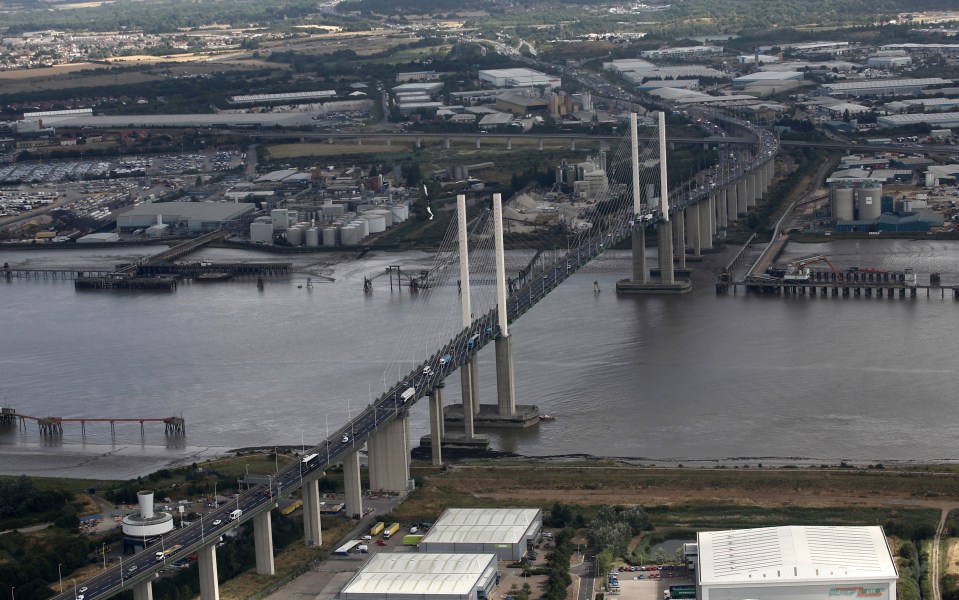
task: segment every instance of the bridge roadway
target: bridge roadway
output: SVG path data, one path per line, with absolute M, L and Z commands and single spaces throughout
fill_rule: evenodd
M 232 502 L 228 502 L 195 523 L 164 536 L 159 547 L 155 543 L 150 548 L 82 583 L 84 600 L 101 600 L 112 596 L 122 590 L 153 579 L 162 567 L 217 541 L 220 535 L 277 506 L 277 496 L 288 494 L 302 487 L 305 481 L 321 477 L 324 471 L 348 453 L 359 450 L 372 434 L 408 411 L 410 405 L 428 394 L 437 384 L 450 375 L 499 334 L 497 311 L 495 307 L 475 320 L 435 353 L 325 440 L 305 452 L 318 455 L 305 466 L 301 460 L 286 466 L 273 475 L 268 485 L 259 485 L 242 493 Z M 659 209 L 642 215 L 633 214 L 631 202 L 624 202 L 624 209 L 610 215 L 605 229 L 573 248 L 565 255 L 530 275 L 525 284 L 515 290 L 507 299 L 508 322 L 513 322 L 528 311 L 556 287 L 594 258 L 610 247 L 630 236 L 636 227 L 654 227 L 665 220 Z M 733 172 L 716 181 L 717 187 L 724 186 L 762 166 L 775 156 L 775 138 L 763 130 L 753 129 L 759 141 L 759 151 L 754 161 L 747 161 Z M 700 189 L 695 192 L 678 196 L 670 209 L 670 213 L 682 210 L 707 198 L 711 190 Z M 155 552 L 179 544 L 180 548 L 162 561 L 155 560 Z M 410 387 L 415 388 L 415 395 L 406 403 L 400 396 Z M 53 600 L 75 600 L 71 591 L 55 595 Z M 228 516 L 236 509 L 244 511 L 239 519 L 231 521 Z

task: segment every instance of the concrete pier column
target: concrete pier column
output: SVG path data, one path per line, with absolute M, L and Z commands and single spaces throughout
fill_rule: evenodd
M 442 466 L 442 438 L 443 416 L 442 388 L 435 388 L 430 392 L 429 399 L 429 414 L 431 445 L 431 456 L 433 466 Z
M 538 148 L 541 152 L 544 148 L 544 143 L 543 138 L 540 138 L 539 141 L 539 146 Z
M 381 427 L 368 438 L 368 454 L 370 489 L 380 491 L 402 492 L 407 490 L 409 478 L 409 436 L 408 415 L 404 412 L 387 425 Z
M 343 464 L 345 484 L 345 500 L 347 516 L 363 515 L 362 493 L 359 456 L 358 451 L 354 450 L 344 455 L 343 460 Z
M 476 149 L 480 149 L 481 147 L 481 140 L 478 136 L 475 140 L 475 145 Z
M 673 263 L 673 252 L 672 229 L 670 222 L 661 222 L 657 226 L 659 241 L 659 264 L 661 271 L 661 283 L 670 285 L 675 283 Z
M 702 249 L 713 249 L 713 235 L 715 231 L 715 217 L 713 201 L 713 196 L 710 196 L 708 200 L 699 205 L 699 233 L 698 238 L 699 246 L 696 250 L 696 254 L 699 255 Z
M 632 281 L 642 284 L 647 283 L 648 277 L 648 270 L 646 264 L 646 231 L 644 225 L 638 225 L 632 234 Z
M 758 201 L 762 198 L 763 194 L 761 181 L 762 179 L 762 168 L 759 168 L 750 175 L 750 180 L 753 186 L 754 190 L 754 195 L 758 203 Z
M 701 256 L 701 237 L 702 233 L 700 227 L 701 213 L 704 213 L 706 207 L 701 203 L 690 206 L 686 211 L 687 219 L 686 227 L 687 233 L 694 256 Z
M 731 221 L 736 221 L 738 218 L 738 196 L 735 184 L 731 184 L 724 189 L 727 200 L 727 223 Z
M 746 214 L 749 206 L 746 191 L 745 180 L 742 177 L 735 182 L 737 199 L 737 211 L 741 214 Z
M 302 492 L 303 509 L 304 517 L 304 539 L 307 546 L 322 546 L 322 535 L 318 479 L 312 479 L 305 482 Z
M 570 145 L 570 149 L 573 153 L 574 152 L 576 151 L 576 142 L 575 140 L 571 140 Z
M 494 193 L 493 200 L 495 262 L 497 287 L 497 322 L 501 335 L 495 340 L 495 350 L 498 408 L 498 414 L 502 416 L 516 414 L 515 387 L 512 348 L 508 325 L 507 288 L 505 262 L 505 253 L 503 237 L 502 201 L 500 193 Z
M 200 585 L 200 600 L 219 600 L 219 592 L 215 544 L 212 543 L 197 550 Z
M 419 137 L 418 136 L 415 140 L 415 146 L 416 148 L 420 148 L 421 146 L 421 138 Z
M 506 147 L 507 150 L 512 150 L 512 138 L 507 138 L 507 142 Z
M 386 139 L 386 144 L 387 146 L 391 146 L 392 144 L 392 137 L 390 136 L 389 135 Z
M 677 266 L 681 269 L 686 269 L 686 262 L 685 258 L 686 252 L 686 242 L 685 238 L 686 234 L 685 218 L 686 210 L 677 210 L 672 221 L 673 225 L 674 256 L 677 260 Z M 672 264 L 669 269 L 672 271 Z
M 274 556 L 271 522 L 271 511 L 265 511 L 256 515 L 253 520 L 256 567 L 256 571 L 258 575 L 275 575 Z
M 445 138 L 445 147 L 446 149 L 450 149 L 451 145 L 451 139 L 449 138 Z
M 153 600 L 153 595 L 152 580 L 146 580 L 134 585 L 133 592 L 134 600 Z
M 503 415 L 511 415 L 516 413 L 515 388 L 511 336 L 507 335 L 496 339 L 495 346 L 498 401 L 498 414 Z

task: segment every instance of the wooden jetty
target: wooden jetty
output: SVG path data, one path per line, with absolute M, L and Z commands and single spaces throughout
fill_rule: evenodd
M 180 436 L 185 435 L 185 420 L 181 417 L 147 418 L 65 418 L 52 416 L 38 417 L 16 413 L 15 409 L 8 407 L 0 408 L 0 425 L 9 426 L 17 422 L 19 430 L 26 430 L 28 421 L 36 422 L 41 435 L 48 436 L 59 436 L 63 434 L 63 423 L 80 423 L 82 435 L 86 435 L 86 423 L 110 423 L 111 435 L 115 435 L 115 427 L 117 423 L 140 423 L 141 435 L 145 433 L 145 423 L 163 423 L 165 436 Z

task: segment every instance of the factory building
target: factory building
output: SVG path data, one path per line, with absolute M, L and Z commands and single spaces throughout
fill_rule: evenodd
M 524 68 L 511 68 L 507 69 L 478 70 L 478 79 L 494 87 L 532 87 L 536 86 L 554 89 L 561 86 L 561 79 L 538 71 Z
M 175 228 L 184 228 L 192 232 L 204 232 L 224 228 L 235 228 L 246 224 L 246 219 L 255 209 L 254 204 L 244 203 L 190 202 L 156 202 L 137 205 L 117 216 L 117 226 L 122 230 L 131 230 L 150 227 L 158 222 L 158 216 L 161 222 Z
M 767 600 L 801 600 L 833 598 L 896 600 L 897 570 L 881 526 L 855 527 L 786 526 L 728 531 L 698 532 L 695 550 L 697 600 L 742 600 L 752 598 Z
M 892 115 L 881 116 L 877 117 L 877 127 L 899 127 L 924 123 L 936 128 L 952 128 L 959 127 L 959 112 L 942 112 L 940 113 L 924 113 Z
M 521 92 L 506 92 L 497 96 L 495 102 L 495 108 L 504 112 L 509 112 L 515 115 L 523 115 L 533 113 L 545 113 L 548 107 L 548 102 L 542 98 L 535 98 Z
M 134 554 L 143 550 L 166 534 L 173 530 L 174 526 L 172 514 L 162 512 L 154 512 L 154 495 L 153 491 L 146 490 L 138 492 L 139 512 L 124 517 L 122 521 L 122 530 L 124 535 L 123 546 L 124 554 Z
M 492 597 L 492 591 L 497 582 L 497 559 L 495 554 L 403 553 L 378 553 L 352 578 L 338 596 L 343 600 L 486 600 Z
M 528 548 L 539 536 L 542 529 L 542 509 L 462 509 L 450 508 L 444 512 L 420 543 L 419 547 L 422 552 L 437 553 L 484 553 L 491 552 L 497 555 L 498 559 L 514 561 L 519 560 L 526 554 Z
M 873 79 L 857 81 L 849 81 L 824 84 L 820 89 L 820 93 L 826 95 L 834 95 L 851 97 L 885 95 L 915 95 L 930 87 L 951 84 L 952 80 L 935 77 L 933 78 L 896 79 Z

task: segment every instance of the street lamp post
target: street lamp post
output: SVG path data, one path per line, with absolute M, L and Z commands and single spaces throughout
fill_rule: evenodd
M 77 597 L 77 588 L 76 579 L 72 579 L 74 590 L 74 594 L 76 600 Z
M 105 571 L 106 569 L 105 546 L 105 541 L 102 545 L 102 551 L 101 551 L 103 558 L 103 567 Z M 181 526 L 182 524 L 182 514 L 181 516 Z
M 62 564 L 58 564 L 58 571 L 59 587 L 59 591 L 62 595 L 63 591 L 62 578 L 61 568 Z

